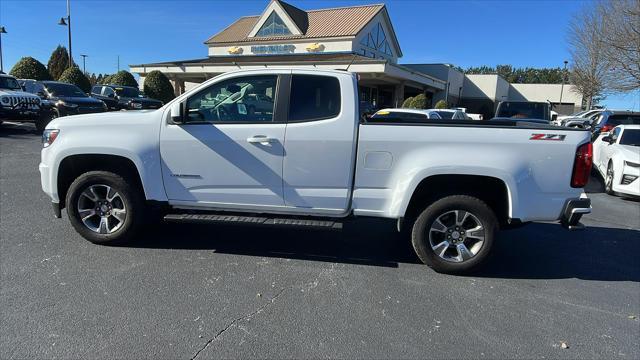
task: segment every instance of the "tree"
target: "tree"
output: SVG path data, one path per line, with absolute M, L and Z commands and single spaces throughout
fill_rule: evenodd
M 104 75 L 99 82 L 99 84 L 103 84 L 104 85 L 112 83 L 110 81 L 110 80 L 113 75 L 104 74 Z
M 440 100 L 435 104 L 435 108 L 438 109 L 447 109 L 448 107 L 447 102 L 444 100 Z
M 47 64 L 47 68 L 51 76 L 54 80 L 58 80 L 62 74 L 69 66 L 69 58 L 67 50 L 64 46 L 58 45 L 58 47 L 53 51 L 49 60 Z
M 175 96 L 173 87 L 170 82 L 168 78 L 161 71 L 155 70 L 147 74 L 144 81 L 144 93 L 148 96 L 166 103 L 172 100 Z
M 403 102 L 401 106 L 403 108 L 411 108 L 412 103 L 414 99 L 414 97 L 407 97 Z
M 599 41 L 606 50 L 603 54 L 604 59 L 608 65 L 607 84 L 612 92 L 628 92 L 640 89 L 640 0 L 610 0 L 598 2 L 595 11 L 597 17 L 602 20 L 603 24 L 598 37 Z
M 529 67 L 525 68 L 514 68 L 512 65 L 497 65 L 495 68 L 490 66 L 471 67 L 464 71 L 465 74 L 496 74 L 502 77 L 510 83 L 534 83 L 557 84 L 562 83 L 562 76 L 563 70 L 560 68 L 533 68 Z
M 90 77 L 89 76 L 89 80 L 92 86 L 96 85 L 97 83 L 97 77 L 95 73 L 92 73 Z
M 10 75 L 11 75 L 19 79 L 50 80 L 51 80 L 51 76 L 47 70 L 44 65 L 37 60 L 32 57 L 23 57 L 18 61 L 10 71 Z
M 594 98 L 603 96 L 607 87 L 606 80 L 608 69 L 605 57 L 605 50 L 600 39 L 600 35 L 603 31 L 603 22 L 599 15 L 589 6 L 583 9 L 580 13 L 575 14 L 569 25 L 570 29 L 568 39 L 572 61 L 572 65 L 570 77 L 572 83 L 575 85 L 574 90 L 581 94 L 586 101 L 587 108 L 592 107 Z
M 411 107 L 414 108 L 419 109 L 423 109 L 427 108 L 427 100 L 425 94 L 419 94 L 414 97 L 412 102 L 411 103 Z
M 75 67 L 71 67 L 64 71 L 60 77 L 59 81 L 68 83 L 76 85 L 85 93 L 89 93 L 91 89 L 91 85 L 89 80 L 82 72 L 79 68 Z
M 138 87 L 138 84 L 133 75 L 127 71 L 123 70 L 122 70 L 110 77 L 109 82 L 110 80 L 110 84 L 117 85 L 125 86 Z

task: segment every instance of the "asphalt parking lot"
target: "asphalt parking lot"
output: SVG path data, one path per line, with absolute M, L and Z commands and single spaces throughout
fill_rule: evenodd
M 280 229 L 160 224 L 127 248 L 94 246 L 75 233 L 66 218 L 55 220 L 47 197 L 41 192 L 38 169 L 40 140 L 32 126 L 0 124 L 0 358 L 169 358 L 174 359 L 246 357 L 269 358 L 600 358 L 640 359 L 640 202 L 604 195 L 600 179 L 593 178 L 587 189 L 593 202 L 593 213 L 582 219 L 588 228 L 581 232 L 568 232 L 555 224 L 533 224 L 501 234 L 491 263 L 475 276 L 451 276 L 438 274 L 419 264 L 407 241 L 385 222 L 366 220 L 349 225 L 343 232 L 315 232 Z

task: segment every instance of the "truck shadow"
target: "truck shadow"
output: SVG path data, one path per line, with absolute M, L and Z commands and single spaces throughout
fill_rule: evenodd
M 372 219 L 364 219 L 347 224 L 342 232 L 309 231 L 278 228 L 176 224 L 164 224 L 129 246 L 151 248 L 210 250 L 223 254 L 343 263 L 373 266 L 397 267 L 401 264 L 420 265 L 407 238 L 397 233 L 392 222 Z M 503 231 L 494 246 L 493 256 L 483 268 L 469 276 L 477 277 L 523 279 L 553 279 L 574 278 L 605 281 L 629 281 L 640 282 L 640 260 L 637 256 L 640 252 L 640 231 L 614 228 L 590 227 L 583 231 L 568 232 L 556 224 L 535 223 L 516 230 Z

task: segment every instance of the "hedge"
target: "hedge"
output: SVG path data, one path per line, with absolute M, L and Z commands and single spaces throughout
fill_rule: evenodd
M 154 70 L 147 74 L 144 80 L 144 93 L 151 98 L 153 98 L 161 101 L 165 104 L 175 98 L 174 89 L 169 80 L 163 73 L 157 70 Z
M 19 79 L 50 80 L 52 80 L 51 76 L 45 66 L 37 60 L 32 57 L 23 57 L 18 61 L 10 71 L 10 75 L 11 75 Z
M 85 93 L 89 93 L 91 89 L 91 85 L 89 79 L 84 75 L 80 69 L 76 67 L 72 67 L 64 71 L 58 80 L 59 81 L 68 83 L 76 85 Z

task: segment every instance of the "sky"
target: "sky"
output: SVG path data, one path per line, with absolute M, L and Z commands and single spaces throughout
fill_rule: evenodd
M 466 0 L 453 1 L 437 0 L 288 0 L 291 4 L 305 10 L 385 2 L 404 55 L 398 63 L 448 63 L 463 67 L 503 64 L 510 64 L 516 67 L 562 67 L 564 60 L 570 60 L 566 39 L 568 24 L 572 16 L 591 3 L 585 0 L 512 1 Z M 269 0 L 148 0 L 144 1 L 118 0 L 71 0 L 72 46 L 74 61 L 82 66 L 81 54 L 86 54 L 86 71 L 98 73 L 115 73 L 118 68 L 118 55 L 121 69 L 128 70 L 128 65 L 155 62 L 203 58 L 207 56 L 207 49 L 203 43 L 207 38 L 223 29 L 241 16 L 261 14 Z M 58 44 L 68 46 L 67 27 L 57 25 L 59 18 L 66 15 L 66 0 L 0 0 L 0 24 L 6 28 L 7 34 L 1 34 L 5 73 L 23 56 L 31 56 L 46 64 L 52 52 Z M 640 93 L 609 96 L 601 103 L 610 108 L 640 110 Z

